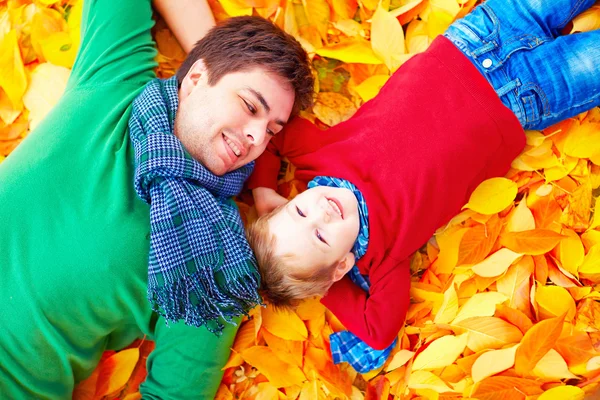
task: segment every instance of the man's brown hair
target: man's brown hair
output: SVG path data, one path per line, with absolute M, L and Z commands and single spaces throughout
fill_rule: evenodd
M 264 18 L 252 16 L 242 16 L 227 19 L 210 30 L 202 39 L 198 41 L 176 73 L 177 79 L 180 85 L 193 64 L 200 59 L 204 60 L 208 73 L 208 85 L 215 85 L 224 75 L 260 67 L 282 78 L 290 83 L 295 93 L 295 100 L 292 113 L 295 114 L 300 110 L 307 108 L 312 104 L 314 80 L 310 67 L 309 59 L 306 52 L 295 38 Z
M 269 303 L 277 308 L 293 309 L 299 302 L 299 300 L 315 296 L 323 296 L 333 283 L 333 273 L 336 265 L 322 268 L 317 266 L 299 266 L 295 260 L 294 255 L 275 255 L 276 238 L 271 234 L 268 223 L 271 216 L 277 213 L 282 207 L 279 207 L 272 212 L 261 217 L 246 228 L 246 235 L 249 243 L 256 256 L 261 277 L 261 285 L 260 290 L 261 294 Z

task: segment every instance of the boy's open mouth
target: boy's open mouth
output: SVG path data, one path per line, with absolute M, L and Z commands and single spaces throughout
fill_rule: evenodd
M 335 212 L 339 214 L 342 219 L 344 219 L 343 212 L 343 208 L 340 202 L 336 198 L 332 198 L 326 197 L 326 198 L 328 202 Z

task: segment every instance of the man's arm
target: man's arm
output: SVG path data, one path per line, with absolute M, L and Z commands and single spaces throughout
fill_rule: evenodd
M 147 358 L 147 368 L 148 372 L 146 380 L 140 387 L 140 392 L 145 399 L 213 399 L 218 389 L 223 373 L 221 369 L 225 364 L 229 356 L 232 344 L 239 326 L 239 317 L 237 326 L 226 324 L 222 336 L 217 336 L 202 327 L 198 328 L 186 325 L 182 322 L 166 326 L 165 321 L 161 316 L 156 324 L 154 339 L 156 346 Z
M 185 52 L 189 53 L 197 41 L 201 39 L 215 24 L 215 21 L 211 10 L 206 0 L 153 0 L 153 4 L 155 8 L 162 16 Z
M 404 323 L 409 304 L 410 275 L 409 260 L 398 262 L 388 257 L 386 261 L 370 274 L 371 288 L 368 294 L 356 285 L 346 276 L 332 286 L 322 302 L 340 321 L 347 329 L 373 348 L 380 350 L 384 349 L 393 342 Z

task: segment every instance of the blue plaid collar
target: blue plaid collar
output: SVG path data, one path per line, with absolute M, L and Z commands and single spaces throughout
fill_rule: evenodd
M 359 220 L 360 224 L 359 233 L 352 250 L 357 260 L 361 258 L 366 253 L 368 245 L 369 239 L 368 211 L 366 202 L 363 195 L 355 185 L 348 181 L 340 178 L 321 176 L 317 176 L 308 183 L 308 188 L 311 188 L 321 186 L 344 188 L 351 190 L 355 196 L 358 202 Z

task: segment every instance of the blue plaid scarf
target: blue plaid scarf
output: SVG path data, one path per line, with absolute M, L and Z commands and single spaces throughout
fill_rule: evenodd
M 341 331 L 330 335 L 330 346 L 334 363 L 348 362 L 358 373 L 365 373 L 378 368 L 382 366 L 397 343 L 397 339 L 384 350 L 375 350 L 351 332 L 347 331 Z M 323 176 L 318 176 L 309 182 L 308 187 L 324 186 L 344 188 L 351 190 L 358 201 L 360 227 L 358 236 L 352 250 L 357 260 L 366 253 L 369 239 L 368 210 L 364 197 L 355 185 L 343 179 Z M 355 264 L 348 274 L 349 278 L 364 291 L 368 292 L 370 287 L 369 277 L 361 274 L 358 268 Z
M 135 150 L 135 189 L 139 197 L 150 205 L 150 220 L 151 230 L 148 275 L 148 297 L 153 309 L 169 322 L 184 320 L 186 324 L 198 327 L 203 326 L 215 334 L 221 334 L 224 322 L 234 323 L 232 318 L 244 314 L 262 301 L 257 291 L 260 280 L 255 258 L 245 238 L 243 225 L 236 206 L 230 197 L 239 193 L 244 182 L 254 168 L 251 164 L 220 177 L 213 174 L 190 156 L 173 133 L 175 116 L 178 106 L 178 85 L 176 77 L 165 80 L 155 79 L 148 83 L 141 94 L 134 100 L 129 125 L 130 136 Z

